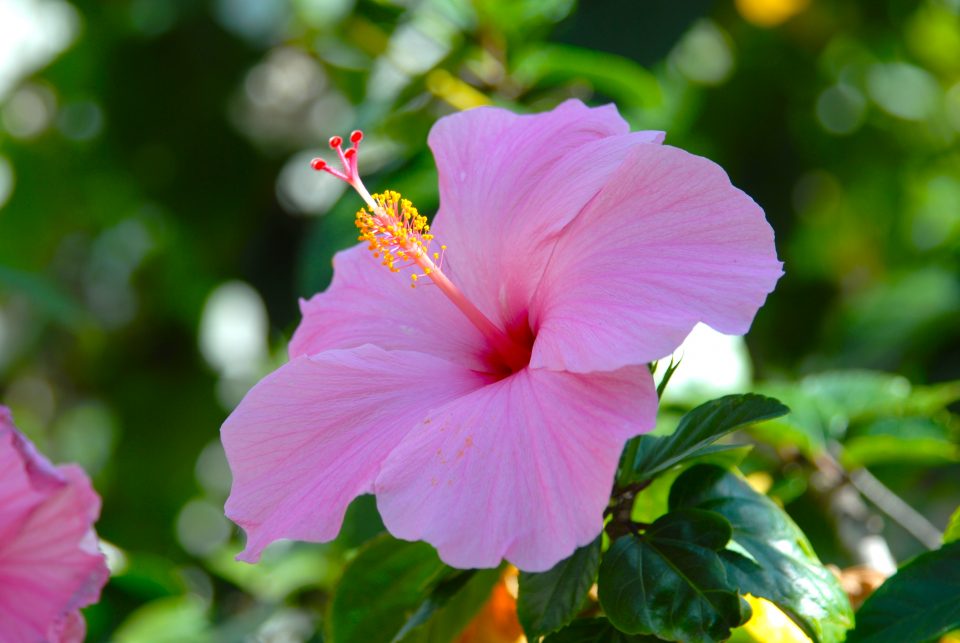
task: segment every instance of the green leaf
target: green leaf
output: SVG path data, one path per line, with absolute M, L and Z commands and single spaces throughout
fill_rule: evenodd
M 427 543 L 399 541 L 385 534 L 368 542 L 346 568 L 333 597 L 328 622 L 330 640 L 345 643 L 356 641 L 371 643 L 389 643 L 450 570 L 438 557 L 435 551 Z
M 671 354 L 670 360 L 664 371 L 663 375 L 657 387 L 657 394 L 658 398 L 662 398 L 665 390 L 676 371 L 679 368 L 682 358 L 675 361 Z M 656 363 L 651 364 L 651 372 L 655 373 L 656 369 Z
M 907 412 L 919 415 L 931 415 L 945 408 L 960 399 L 960 379 L 933 385 L 921 386 L 914 386 L 906 405 Z
M 754 394 L 726 396 L 700 405 L 685 415 L 673 435 L 661 437 L 646 436 L 641 439 L 631 462 L 627 462 L 625 476 L 621 483 L 646 480 L 689 458 L 696 457 L 714 441 L 740 427 L 785 415 L 790 409 L 774 399 Z
M 134 611 L 117 629 L 112 639 L 118 643 L 203 643 L 209 640 L 210 627 L 207 617 L 207 610 L 203 600 L 196 596 L 189 595 L 163 598 L 150 602 Z
M 609 53 L 566 45 L 538 42 L 515 57 L 514 78 L 525 85 L 531 86 L 544 82 L 555 83 L 571 80 L 586 79 L 599 91 L 614 99 L 625 107 L 656 107 L 663 101 L 659 80 L 650 72 L 630 59 Z
M 858 370 L 845 370 L 843 371 L 830 371 L 806 377 L 801 381 L 801 387 L 806 394 L 818 401 L 824 410 L 842 416 L 849 421 L 854 421 L 901 413 L 911 393 L 911 383 L 903 376 L 876 371 Z
M 599 573 L 599 596 L 601 605 L 616 628 L 630 634 L 651 634 L 670 641 L 701 641 L 707 643 L 724 640 L 730 636 L 730 630 L 746 621 L 749 616 L 749 608 L 729 581 L 720 554 L 731 537 L 730 524 L 720 514 L 696 509 L 684 509 L 663 515 L 640 536 L 628 535 L 618 539 L 603 558 Z
M 600 562 L 601 537 L 578 549 L 568 558 L 560 562 L 548 571 L 540 573 L 521 572 L 519 576 L 518 616 L 528 639 L 533 640 L 570 622 L 575 617 L 596 577 Z
M 935 551 L 922 554 L 907 563 L 868 598 L 857 613 L 857 627 L 849 634 L 848 643 L 919 643 L 934 640 L 960 626 L 960 542 L 951 542 Z
M 960 447 L 948 440 L 922 437 L 909 438 L 887 435 L 854 437 L 845 441 L 841 457 L 841 462 L 845 469 L 850 470 L 881 464 L 941 465 L 960 461 Z
M 931 416 L 960 397 L 960 382 L 955 381 L 931 386 L 913 387 L 906 378 L 888 373 L 860 370 L 826 372 L 809 376 L 797 383 L 789 384 L 767 384 L 762 391 L 783 400 L 792 410 L 786 418 L 751 429 L 757 437 L 772 444 L 797 446 L 809 456 L 814 456 L 823 451 L 828 440 L 843 440 L 850 428 L 884 418 L 902 418 L 908 416 Z M 919 440 L 911 451 L 921 457 L 930 455 L 930 443 Z M 870 449 L 871 441 L 858 441 L 853 447 L 864 452 Z M 882 446 L 877 449 L 885 453 L 886 446 Z
M 958 507 L 952 515 L 944 532 L 943 537 L 943 542 L 948 543 L 960 540 L 960 507 Z
M 543 643 L 662 643 L 662 639 L 649 635 L 627 634 L 619 631 L 605 618 L 594 618 L 590 619 L 580 619 L 573 622 L 568 626 L 544 639 Z
M 817 400 L 813 399 L 802 391 L 799 384 L 768 384 L 762 387 L 762 393 L 778 398 L 791 409 L 788 415 L 751 427 L 749 433 L 759 440 L 777 447 L 796 447 L 811 458 L 825 450 L 827 441 L 831 433 Z M 847 425 L 843 423 L 844 431 Z
M 742 592 L 769 599 L 786 613 L 815 641 L 829 642 L 842 641 L 846 630 L 853 625 L 853 615 L 848 599 L 836 579 L 819 561 L 806 537 L 786 513 L 768 498 L 756 492 L 741 478 L 720 468 L 709 465 L 699 465 L 684 472 L 676 481 L 671 490 L 669 505 L 671 509 L 696 508 L 721 514 L 732 527 L 732 548 L 722 554 L 730 579 Z
M 831 371 L 807 377 L 795 384 L 767 384 L 762 391 L 783 400 L 790 408 L 790 414 L 785 418 L 753 428 L 751 432 L 760 439 L 776 446 L 789 445 L 796 446 L 809 456 L 815 456 L 826 448 L 826 441 L 844 439 L 849 429 L 853 428 L 850 447 L 854 452 L 848 456 L 852 461 L 883 460 L 901 446 L 904 454 L 917 460 L 926 460 L 935 456 L 935 446 L 931 440 L 918 438 L 912 444 L 897 444 L 889 437 L 878 440 L 862 440 L 852 438 L 862 432 L 856 426 L 880 420 L 890 421 L 907 416 L 930 416 L 960 398 L 960 382 L 948 382 L 931 386 L 912 386 L 905 377 L 876 371 L 852 371 Z M 902 432 L 904 439 L 910 437 L 910 432 Z
M 494 586 L 500 579 L 500 570 L 496 569 L 455 571 L 440 583 L 405 624 L 393 639 L 394 643 L 446 643 L 455 639 L 488 599 Z
M 237 565 L 235 558 L 235 548 L 223 547 L 205 559 L 208 569 L 242 588 L 254 596 L 272 602 L 281 601 L 292 594 L 310 588 L 320 587 L 326 589 L 332 588 L 341 570 L 341 562 L 324 547 L 305 547 L 296 545 L 278 555 L 268 550 L 258 565 Z
M 960 380 L 925 386 L 913 386 L 908 379 L 900 375 L 877 371 L 861 370 L 827 371 L 806 377 L 801 382 L 801 386 L 806 394 L 820 401 L 824 408 L 843 415 L 852 422 L 884 416 L 931 415 L 960 399 Z

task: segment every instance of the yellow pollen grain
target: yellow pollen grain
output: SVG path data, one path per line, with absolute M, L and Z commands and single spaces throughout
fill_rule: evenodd
M 366 207 L 356 211 L 355 224 L 359 232 L 358 240 L 367 242 L 367 246 L 376 258 L 382 258 L 381 263 L 392 272 L 398 272 L 406 264 L 428 254 L 428 245 L 434 237 L 429 233 L 430 227 L 425 216 L 421 215 L 412 203 L 394 191 L 389 190 L 371 196 L 376 207 Z M 412 282 L 416 281 L 417 277 L 413 275 Z

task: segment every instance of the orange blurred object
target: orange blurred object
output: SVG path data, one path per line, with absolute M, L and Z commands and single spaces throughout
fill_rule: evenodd
M 464 630 L 457 643 L 527 643 L 517 616 L 516 605 L 518 570 L 511 566 L 505 570 L 501 579 L 493 588 L 490 598 Z

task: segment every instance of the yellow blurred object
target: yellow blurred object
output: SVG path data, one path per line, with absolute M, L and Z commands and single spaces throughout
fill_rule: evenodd
M 464 630 L 457 643 L 528 643 L 517 616 L 516 605 L 518 570 L 511 566 L 505 570 L 499 582 L 495 585 L 487 602 Z
M 746 476 L 746 480 L 752 489 L 758 493 L 765 495 L 771 488 L 773 484 L 773 477 L 768 473 L 760 471 L 749 474 Z
M 429 91 L 452 106 L 460 110 L 464 110 L 490 104 L 490 99 L 484 94 L 450 73 L 443 69 L 434 69 L 426 76 L 426 86 Z
M 744 625 L 744 629 L 757 641 L 764 643 L 812 643 L 811 639 L 784 613 L 774 604 L 764 599 L 747 594 L 745 598 L 752 608 L 753 613 L 749 621 Z
M 746 20 L 760 27 L 773 27 L 781 24 L 801 12 L 809 6 L 811 0 L 736 0 L 735 4 L 739 12 Z

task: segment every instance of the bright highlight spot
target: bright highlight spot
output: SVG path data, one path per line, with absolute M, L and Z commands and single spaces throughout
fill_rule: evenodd
M 191 500 L 182 509 L 177 518 L 176 527 L 178 540 L 183 548 L 190 553 L 199 556 L 210 554 L 226 542 L 230 534 L 230 525 L 223 514 L 222 508 L 218 505 L 205 500 Z
M 21 79 L 46 65 L 72 42 L 78 30 L 79 18 L 75 9 L 70 5 L 59 0 L 4 0 L 0 5 L 0 100 L 4 97 Z
M 0 155 L 0 209 L 4 206 L 12 194 L 15 182 L 15 176 L 12 164 L 4 157 Z
M 674 361 L 680 363 L 664 392 L 664 400 L 696 403 L 727 394 L 743 392 L 748 389 L 752 378 L 752 368 L 744 337 L 721 334 L 703 323 L 698 323 L 673 355 Z M 663 359 L 658 362 L 655 378 L 661 378 L 670 359 Z
M 922 120 L 932 115 L 939 101 L 940 88 L 935 78 L 921 68 L 905 63 L 875 64 L 870 70 L 868 76 L 868 88 L 871 98 L 883 109 L 892 115 L 908 120 Z
M 56 109 L 56 98 L 52 90 L 44 85 L 36 84 L 29 84 L 22 87 L 11 96 L 3 108 L 2 117 L 3 128 L 12 136 L 16 138 L 27 139 L 39 134 L 48 127 Z
M 123 574 L 128 569 L 128 559 L 126 553 L 114 544 L 100 538 L 99 547 L 105 556 L 107 565 L 111 576 L 115 576 Z
M 201 352 L 209 364 L 223 375 L 230 377 L 239 377 L 256 373 L 259 365 L 267 359 L 267 343 L 268 321 L 266 308 L 260 296 L 254 288 L 244 282 L 232 281 L 218 286 L 210 295 L 205 304 L 201 319 L 199 338 Z
M 809 0 L 736 0 L 736 7 L 744 19 L 760 27 L 773 27 L 781 24 L 806 9 L 810 3 Z
M 705 85 L 718 85 L 726 81 L 733 69 L 734 63 L 733 52 L 727 35 L 711 21 L 701 20 L 688 31 L 670 54 L 670 60 L 682 74 L 692 82 Z
M 316 181 L 314 172 L 309 164 L 314 155 L 308 151 L 293 155 L 284 165 L 277 180 L 276 191 L 278 199 L 284 208 L 291 213 L 305 215 L 321 215 L 326 213 L 342 195 L 346 188 L 345 183 L 334 181 Z
M 752 617 L 744 626 L 747 632 L 756 640 L 765 643 L 812 643 L 810 638 L 784 613 L 777 606 L 763 598 L 758 598 L 748 594 L 744 597 L 753 611 Z

